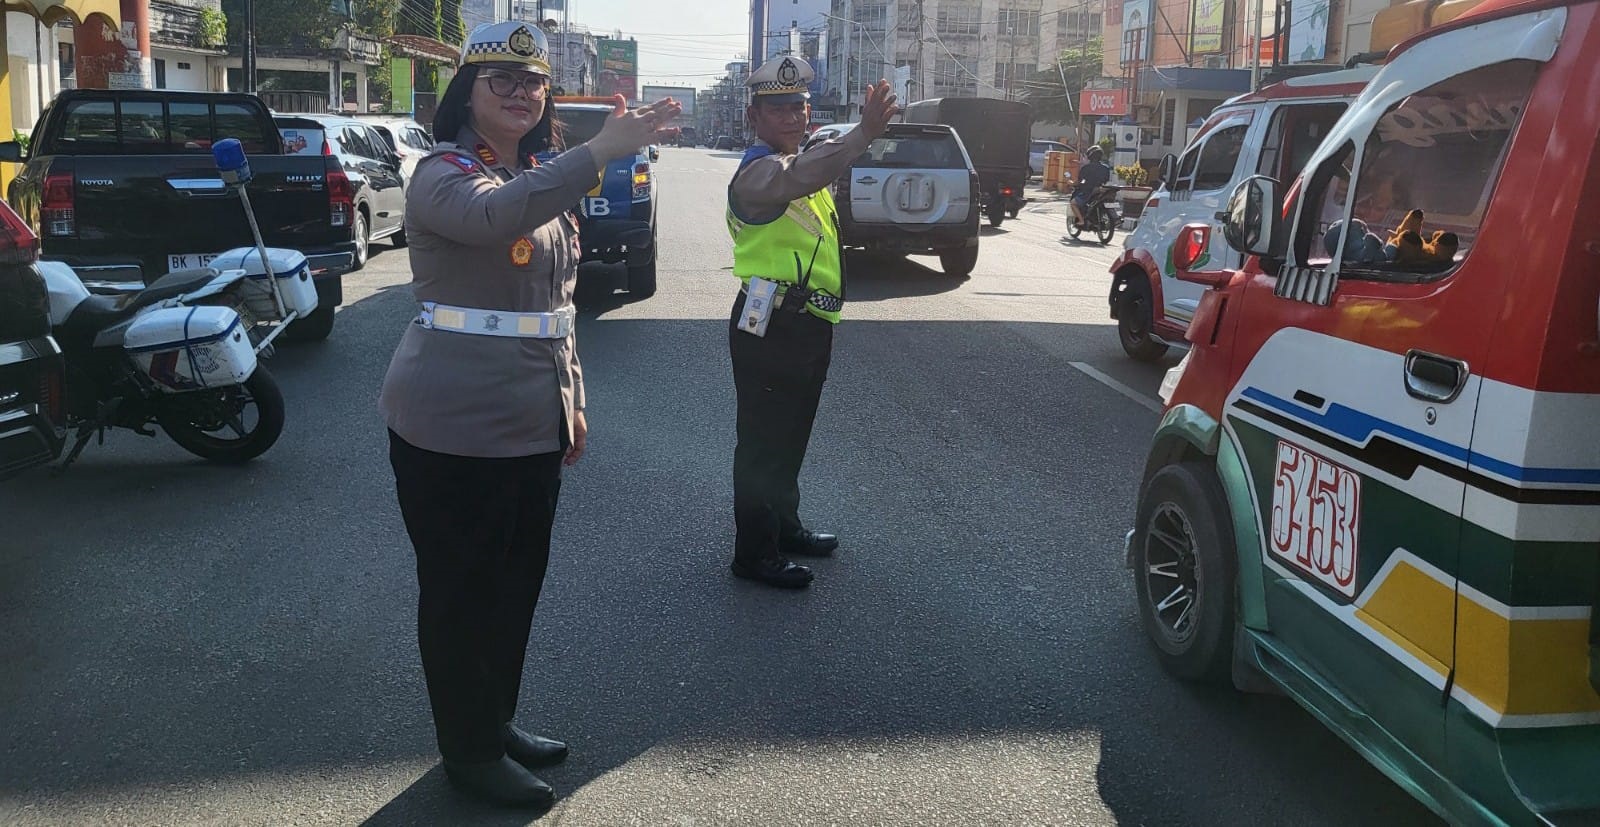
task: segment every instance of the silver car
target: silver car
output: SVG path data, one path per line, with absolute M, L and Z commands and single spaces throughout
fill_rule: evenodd
M 1031 142 L 1029 158 L 1029 177 L 1036 177 L 1041 176 L 1045 168 L 1046 153 L 1052 151 L 1075 152 L 1071 146 L 1057 142 L 1045 140 L 1035 140 Z
M 434 140 L 426 128 L 414 120 L 403 116 L 387 115 L 359 115 L 358 119 L 374 128 L 400 159 L 403 179 L 409 181 L 417 163 L 430 152 L 434 145 Z

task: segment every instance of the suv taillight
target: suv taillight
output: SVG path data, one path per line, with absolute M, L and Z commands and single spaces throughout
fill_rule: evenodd
M 354 188 L 338 161 L 330 157 L 326 167 L 326 180 L 328 191 L 330 218 L 330 224 L 337 227 L 352 226 L 355 208 L 355 193 Z
M 27 265 L 38 260 L 40 249 L 40 239 L 24 221 L 5 202 L 0 202 L 0 264 Z
M 48 174 L 43 183 L 41 211 L 41 224 L 43 233 L 48 236 L 72 236 L 76 234 L 75 210 L 75 183 L 71 173 L 58 172 Z
M 643 200 L 649 197 L 649 187 L 651 179 L 650 164 L 645 162 L 635 163 L 633 170 L 633 200 Z

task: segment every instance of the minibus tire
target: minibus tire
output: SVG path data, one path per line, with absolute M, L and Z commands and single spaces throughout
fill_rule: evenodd
M 1175 676 L 1192 682 L 1230 684 L 1236 605 L 1236 551 L 1225 495 L 1215 472 L 1207 463 L 1185 462 L 1164 466 L 1152 476 L 1140 499 L 1133 541 L 1133 569 L 1141 622 L 1164 669 Z
M 1159 360 L 1166 354 L 1169 346 L 1154 338 L 1154 303 L 1149 285 L 1144 281 L 1144 273 L 1140 272 L 1126 279 L 1125 288 L 1120 292 L 1117 317 L 1119 340 L 1126 354 L 1137 361 L 1152 362 Z

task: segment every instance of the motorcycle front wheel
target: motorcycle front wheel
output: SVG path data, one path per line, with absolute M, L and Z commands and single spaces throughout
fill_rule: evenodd
M 1103 207 L 1100 210 L 1099 220 L 1096 228 L 1097 238 L 1102 245 L 1109 244 L 1114 234 L 1118 220 L 1109 208 Z
M 271 448 L 281 433 L 286 418 L 283 398 L 275 381 L 265 367 L 259 366 L 243 385 L 177 394 L 165 398 L 157 414 L 157 420 L 163 429 L 179 446 L 200 457 L 223 464 L 240 464 L 255 458 Z

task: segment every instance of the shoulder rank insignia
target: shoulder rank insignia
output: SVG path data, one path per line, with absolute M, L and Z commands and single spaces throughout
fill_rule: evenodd
M 477 171 L 477 165 L 469 158 L 462 155 L 447 152 L 442 155 L 442 157 L 466 172 L 472 173 Z
M 477 156 L 485 165 L 492 167 L 497 165 L 498 159 L 494 152 L 485 144 L 479 142 L 475 149 Z
M 530 263 L 534 249 L 533 244 L 525 237 L 517 239 L 511 248 L 510 253 L 510 257 L 513 264 L 517 266 L 525 266 Z

